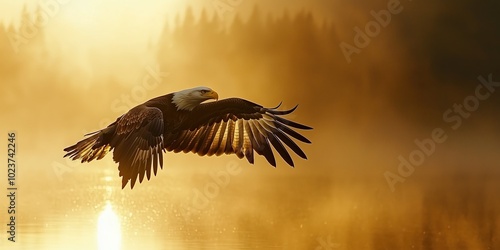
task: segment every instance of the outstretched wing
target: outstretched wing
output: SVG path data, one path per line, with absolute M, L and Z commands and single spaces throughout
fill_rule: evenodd
M 150 179 L 151 173 L 151 167 L 153 167 L 153 172 L 155 176 L 157 172 L 158 163 L 163 167 L 162 151 L 164 146 L 163 139 L 164 126 L 163 115 L 160 109 L 153 107 L 149 107 L 141 105 L 132 109 L 118 120 L 116 126 L 116 132 L 115 136 L 111 142 L 111 145 L 114 149 L 113 159 L 119 163 L 119 175 L 122 176 L 122 189 L 131 180 L 131 188 L 133 188 L 138 176 L 141 183 L 145 175 Z
M 167 151 L 196 153 L 202 156 L 207 155 L 235 154 L 240 158 L 246 157 L 250 163 L 254 163 L 254 150 L 258 155 L 263 155 L 272 166 L 276 166 L 276 162 L 271 148 L 271 144 L 281 156 L 290 166 L 294 166 L 293 160 L 284 145 L 285 145 L 302 158 L 307 159 L 306 155 L 290 137 L 306 143 L 311 142 L 292 128 L 308 130 L 310 127 L 286 119 L 280 116 L 292 113 L 297 106 L 289 110 L 281 111 L 277 109 L 280 105 L 274 108 L 265 108 L 257 104 L 238 98 L 231 98 L 199 105 L 183 121 L 184 126 L 175 139 L 166 144 Z

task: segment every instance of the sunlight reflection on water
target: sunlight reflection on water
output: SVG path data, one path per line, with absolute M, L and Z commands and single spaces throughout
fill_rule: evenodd
M 111 205 L 109 201 L 108 201 L 106 206 L 99 216 L 98 223 L 97 233 L 98 241 L 98 249 L 115 250 L 120 249 L 121 236 L 120 221 L 116 214 L 113 210 Z

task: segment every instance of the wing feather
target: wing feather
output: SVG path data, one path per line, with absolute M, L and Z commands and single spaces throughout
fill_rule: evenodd
M 225 144 L 225 148 L 223 149 L 223 153 L 228 154 L 235 153 L 233 150 L 233 143 L 232 143 L 237 137 L 239 141 L 239 133 L 236 138 L 235 133 L 236 129 L 238 128 L 237 121 L 233 121 L 232 119 L 227 121 L 230 126 L 228 126 L 227 131 L 227 135 Z M 241 158 L 240 155 L 237 154 L 238 157 Z
M 311 127 L 280 117 L 295 112 L 297 106 L 287 110 L 277 110 L 281 104 L 273 108 L 266 108 L 242 99 L 231 98 L 220 101 L 202 104 L 193 110 L 182 131 L 172 144 L 167 147 L 168 151 L 181 152 L 192 152 L 201 155 L 209 155 L 234 154 L 240 158 L 245 157 L 250 163 L 254 163 L 254 150 L 258 155 L 263 155 L 272 166 L 276 166 L 276 162 L 272 148 L 276 150 L 288 165 L 294 166 L 293 160 L 287 149 L 289 149 L 302 158 L 307 158 L 304 152 L 291 138 L 306 143 L 311 143 L 308 139 L 293 129 L 309 130 Z
M 218 131 L 220 124 L 218 121 L 217 123 L 213 123 L 210 127 L 210 128 L 207 132 L 207 134 L 203 141 L 203 142 L 198 151 L 199 156 L 203 156 L 207 154 L 216 135 Z
M 164 146 L 163 137 L 164 128 L 163 115 L 161 110 L 157 108 L 141 105 L 132 109 L 117 121 L 116 134 L 116 138 L 111 142 L 114 149 L 113 159 L 119 163 L 120 176 L 122 177 L 122 189 L 130 181 L 131 188 L 133 188 L 137 180 L 141 183 L 145 177 L 149 180 L 151 176 L 151 168 L 153 168 L 153 174 L 156 175 L 159 161 L 161 168 L 163 163 L 162 150 Z
M 227 121 L 222 121 L 221 124 L 221 126 L 219 131 L 215 137 L 210 148 L 208 155 L 213 155 L 213 154 L 217 155 L 217 156 L 221 154 L 220 152 L 219 154 L 220 148 L 225 147 L 225 144 L 222 146 L 223 141 L 225 143 L 225 136 L 227 136 Z
M 243 158 L 244 156 L 242 149 L 244 141 L 243 120 L 237 120 L 235 123 L 234 138 L 232 144 L 232 152 L 234 152 L 239 158 Z
M 186 130 L 182 132 L 180 138 L 179 138 L 174 141 L 174 144 L 169 145 L 167 148 L 167 150 L 173 150 L 174 153 L 177 153 L 183 151 L 183 150 L 189 142 L 191 140 L 192 136 L 191 134 L 194 134 L 194 131 Z
M 208 143 L 209 144 L 211 136 L 212 132 L 213 134 L 213 129 L 215 125 L 215 123 L 210 124 L 206 125 L 204 131 L 199 138 L 199 140 L 195 148 L 193 149 L 194 153 L 199 153 L 197 154 L 201 156 L 205 155 L 203 153 L 205 150 L 205 146 L 206 148 Z
M 312 129 L 311 127 L 301 124 L 294 122 L 278 116 L 274 115 L 272 115 L 273 119 L 274 119 L 279 122 L 283 124 L 285 124 L 292 127 L 300 129 L 308 130 Z
M 245 140 L 243 144 L 244 152 L 244 154 L 248 161 L 253 164 L 254 162 L 254 158 L 253 154 L 254 148 L 253 150 L 253 145 L 258 145 L 260 144 L 256 141 L 251 129 L 250 126 L 249 120 L 243 120 L 243 128 L 245 132 L 244 136 Z

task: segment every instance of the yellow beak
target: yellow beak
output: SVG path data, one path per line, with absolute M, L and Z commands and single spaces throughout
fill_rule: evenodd
M 205 94 L 206 96 L 211 98 L 212 99 L 218 100 L 218 93 L 212 90 L 213 91 L 208 92 Z

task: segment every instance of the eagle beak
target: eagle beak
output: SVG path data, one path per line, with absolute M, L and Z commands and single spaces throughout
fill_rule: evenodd
M 207 93 L 206 96 L 211 98 L 212 99 L 218 100 L 218 93 L 214 91 L 211 91 Z

